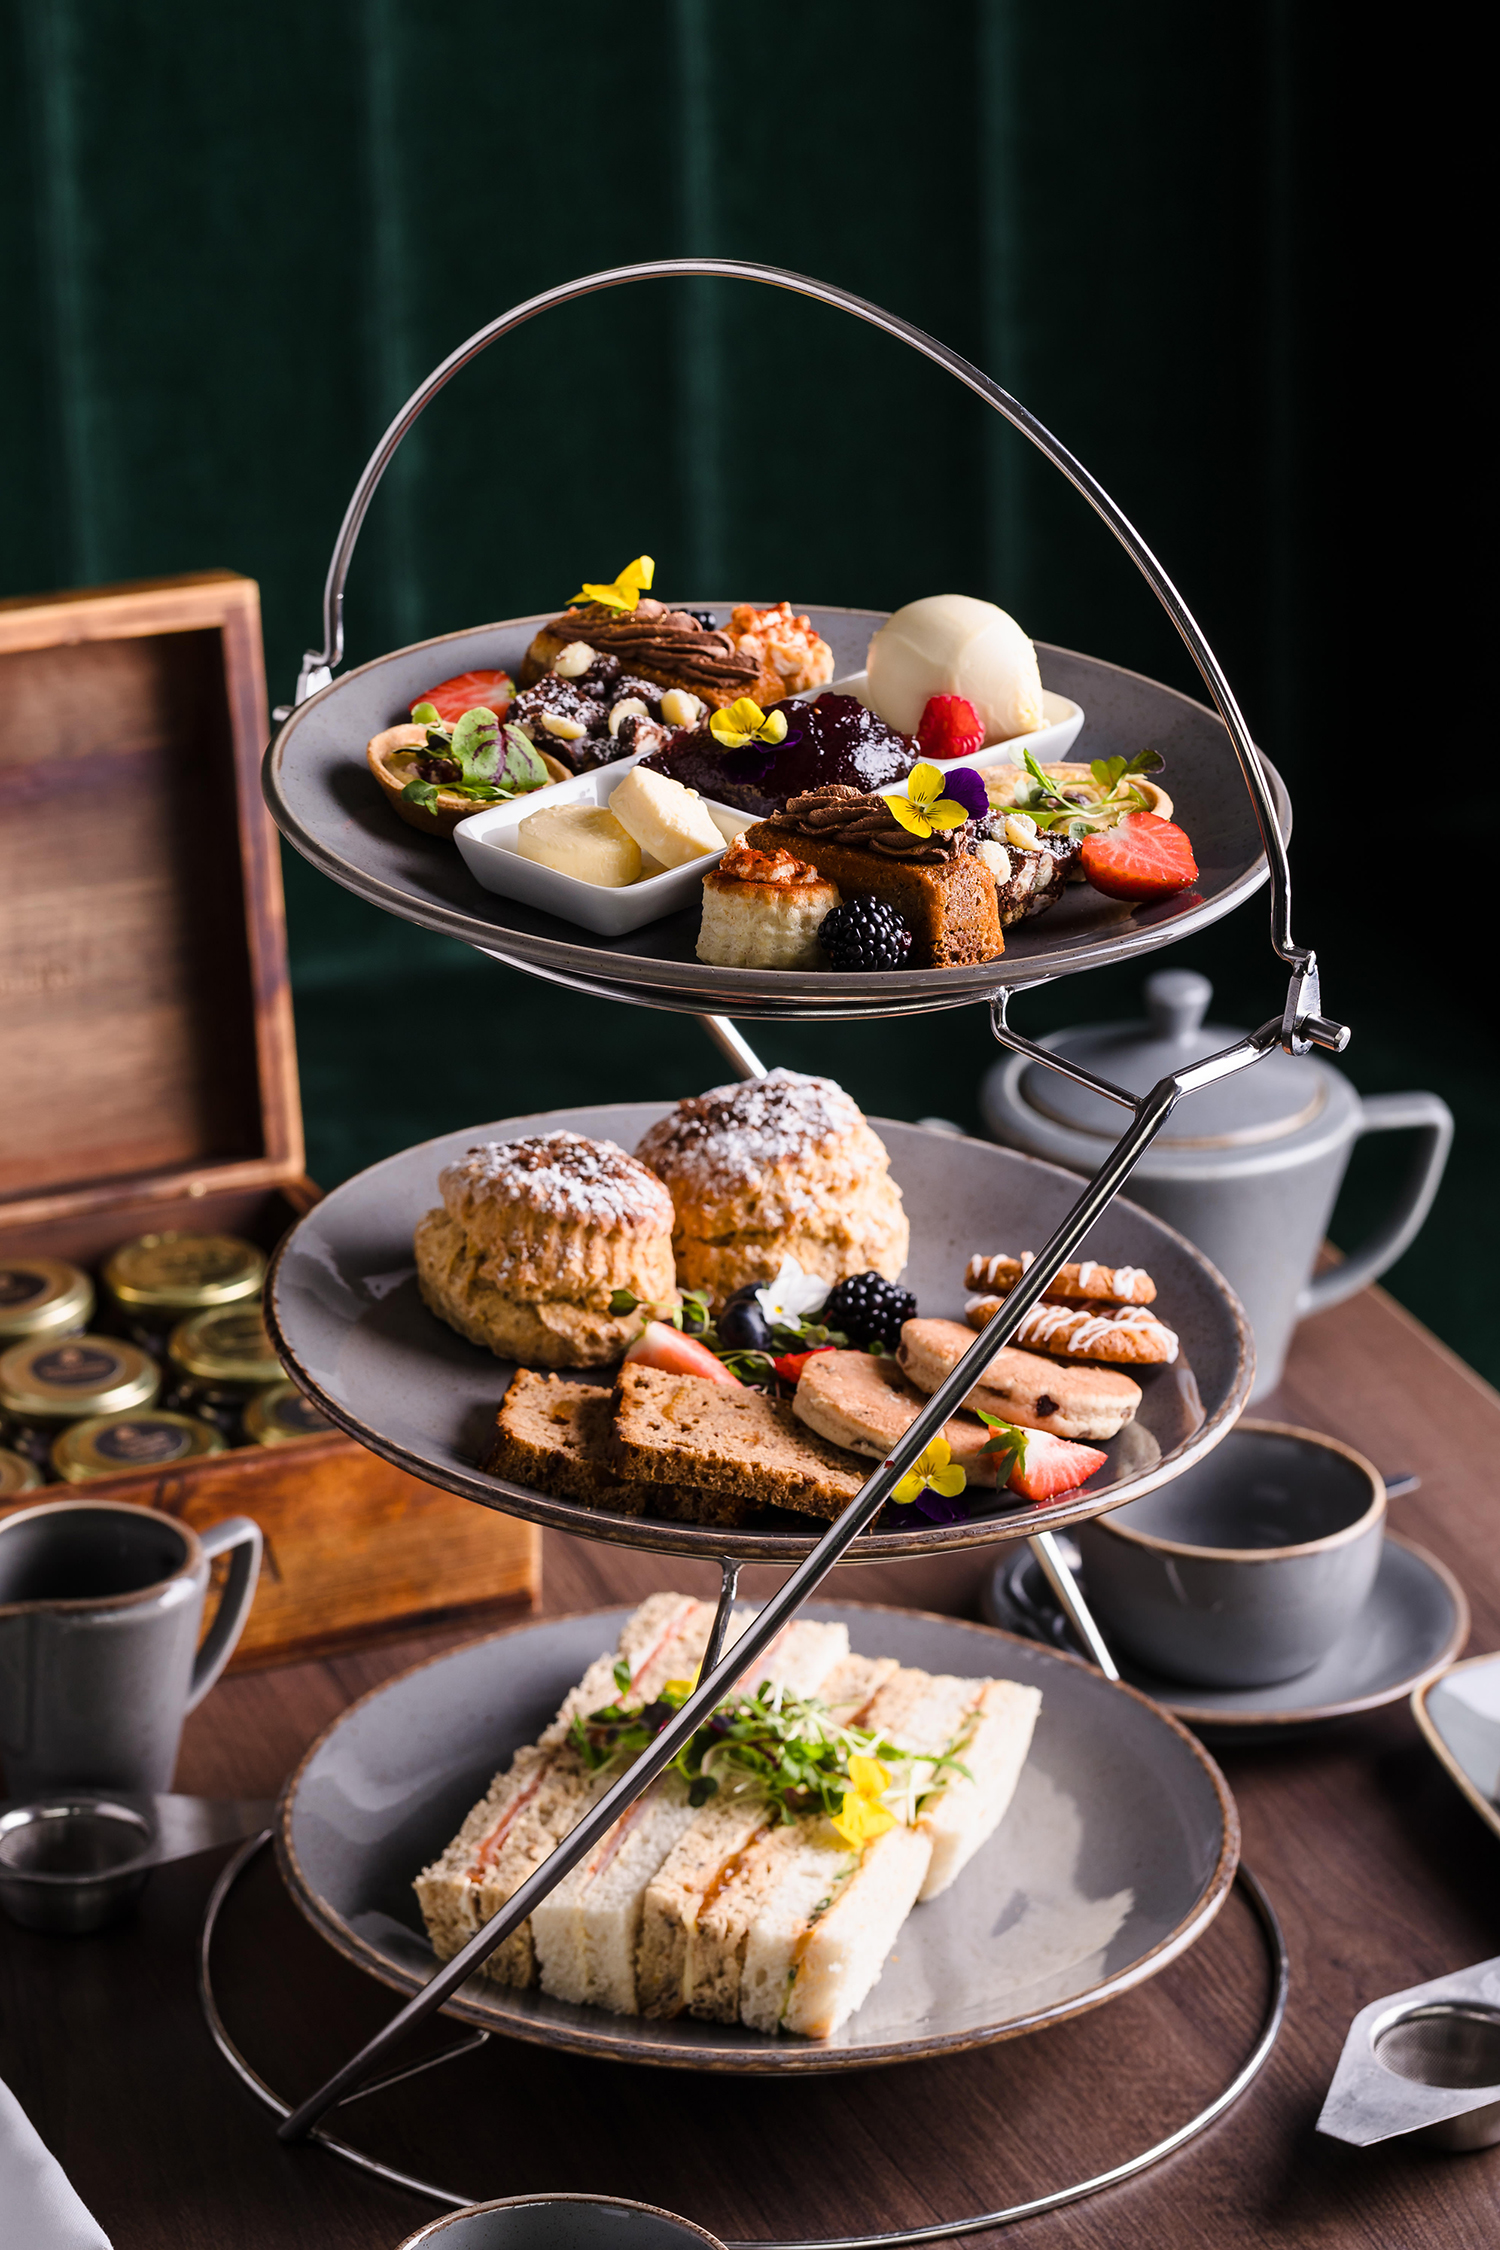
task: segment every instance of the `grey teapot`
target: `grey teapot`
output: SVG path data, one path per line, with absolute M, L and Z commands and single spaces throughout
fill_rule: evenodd
M 1322 1060 L 1276 1054 L 1249 1070 L 1185 1098 L 1135 1171 L 1125 1193 L 1192 1240 L 1224 1274 L 1241 1299 L 1254 1332 L 1257 1356 L 1256 1398 L 1275 1388 L 1295 1321 L 1341 1302 L 1386 1271 L 1419 1232 L 1440 1183 L 1453 1138 L 1453 1115 L 1440 1097 L 1426 1091 L 1361 1097 L 1341 1073 Z M 1039 1042 L 1119 1086 L 1144 1093 L 1160 1078 L 1237 1040 L 1240 1030 L 1204 1022 L 1213 986 L 1197 972 L 1166 969 L 1145 981 L 1147 1021 L 1062 1029 Z M 1091 1174 L 1122 1128 L 1123 1116 L 1112 1104 L 1022 1056 L 1013 1056 L 987 1073 L 979 1097 L 987 1128 L 997 1140 L 1083 1173 Z M 1320 1276 L 1312 1271 L 1355 1140 L 1368 1132 L 1410 1130 L 1419 1138 L 1393 1214 L 1370 1240 Z

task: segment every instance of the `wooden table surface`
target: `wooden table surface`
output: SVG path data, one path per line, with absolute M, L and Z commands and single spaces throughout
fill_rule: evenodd
M 1236 1895 L 1198 1946 L 1143 1989 L 1056 2029 L 966 2056 L 810 2081 L 729 2081 L 584 2061 L 504 2042 L 344 2112 L 340 2131 L 390 2160 L 481 2198 L 563 2186 L 657 2201 L 730 2238 L 814 2237 L 936 2222 L 1023 2199 L 1130 2155 L 1200 2108 L 1250 2047 L 1266 1996 L 1262 1952 L 1249 1911 Z M 1398 2148 L 1361 2152 L 1318 2138 L 1313 2127 L 1350 2018 L 1371 1998 L 1500 1953 L 1500 1848 L 1427 1752 L 1404 1703 L 1317 1734 L 1221 1752 L 1242 1813 L 1245 1858 L 1270 1891 L 1293 1960 L 1290 2011 L 1274 2058 L 1241 2102 L 1202 2139 L 1134 2184 L 1009 2230 L 1016 2244 L 1137 2250 L 1290 2243 L 1316 2250 L 1463 2250 L 1500 2239 L 1500 2150 L 1460 2157 Z M 49 1939 L 0 1923 L 0 2069 L 119 2250 L 378 2250 L 434 2216 L 434 2206 L 365 2178 L 314 2147 L 288 2150 L 212 2048 L 194 1997 L 195 1948 L 204 1901 L 226 1855 L 219 1851 L 156 1872 L 135 1922 L 89 1940 Z M 1256 1410 L 1349 1439 L 1387 1470 L 1420 1472 L 1421 1491 L 1392 1505 L 1392 1522 L 1455 1568 L 1474 1608 L 1470 1654 L 1500 1646 L 1500 1560 L 1496 1544 L 1500 1398 L 1376 1291 L 1304 1327 L 1280 1392 Z M 392 2012 L 392 1996 L 338 1959 L 300 1919 L 264 1855 L 230 1904 L 217 1957 L 221 2000 L 241 2046 L 277 2089 L 300 2097 Z M 304 1747 L 351 1698 L 474 1629 L 223 1682 L 189 1722 L 177 1787 L 218 1796 L 271 1796 Z M 548 1534 L 544 1605 L 553 1614 L 639 1598 L 662 1582 L 711 1593 L 704 1569 Z M 837 1594 L 975 1616 L 990 1553 L 839 1573 Z M 746 1590 L 763 1595 L 776 1574 L 756 1571 Z

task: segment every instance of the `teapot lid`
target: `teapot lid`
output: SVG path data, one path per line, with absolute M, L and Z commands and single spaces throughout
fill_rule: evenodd
M 1181 969 L 1157 971 L 1144 984 L 1147 1020 L 1070 1028 L 1049 1036 L 1043 1044 L 1128 1091 L 1142 1095 L 1164 1077 L 1225 1048 L 1244 1035 L 1238 1028 L 1204 1022 L 1214 988 L 1203 974 Z M 1326 1080 L 1321 1065 L 1276 1051 L 1255 1066 L 1183 1098 L 1154 1145 L 1185 1150 L 1238 1148 L 1285 1137 L 1310 1124 L 1327 1103 Z M 1113 1104 L 1040 1065 L 1032 1064 L 1020 1078 L 1021 1097 L 1032 1110 L 1071 1129 L 1116 1140 L 1125 1115 Z

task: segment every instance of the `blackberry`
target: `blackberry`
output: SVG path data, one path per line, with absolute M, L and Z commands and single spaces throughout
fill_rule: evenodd
M 912 930 L 897 910 L 868 894 L 856 894 L 825 916 L 818 933 L 820 946 L 836 969 L 860 971 L 889 970 L 902 966 L 912 946 Z
M 866 1348 L 877 1340 L 893 1351 L 900 1343 L 902 1323 L 917 1317 L 917 1301 L 915 1296 L 872 1270 L 842 1281 L 830 1294 L 819 1316 L 824 1325 L 847 1335 L 853 1345 Z

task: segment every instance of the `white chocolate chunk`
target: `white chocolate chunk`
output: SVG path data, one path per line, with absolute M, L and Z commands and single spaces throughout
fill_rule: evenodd
M 634 715 L 649 718 L 649 711 L 644 701 L 636 696 L 619 700 L 609 711 L 608 730 L 612 738 L 618 734 L 619 726 L 627 716 Z
M 691 692 L 680 688 L 668 690 L 662 697 L 660 706 L 663 719 L 669 726 L 688 729 L 695 727 L 705 707 L 703 701 Z
M 596 659 L 596 651 L 587 644 L 581 643 L 568 644 L 553 662 L 551 669 L 556 676 L 566 679 L 575 679 L 582 675 Z
M 670 869 L 723 848 L 723 839 L 701 797 L 668 777 L 636 766 L 616 788 L 610 800 L 610 811 L 643 851 Z
M 596 805 L 566 804 L 541 809 L 521 821 L 515 834 L 519 855 L 579 880 L 603 887 L 624 887 L 641 879 L 642 863 L 639 846 L 607 808 Z
M 1011 877 L 1010 857 L 1005 847 L 996 841 L 986 839 L 974 846 L 975 854 L 990 868 L 998 885 L 1008 883 Z
M 545 710 L 541 715 L 541 725 L 556 738 L 566 741 L 575 741 L 581 739 L 587 731 L 582 723 Z

